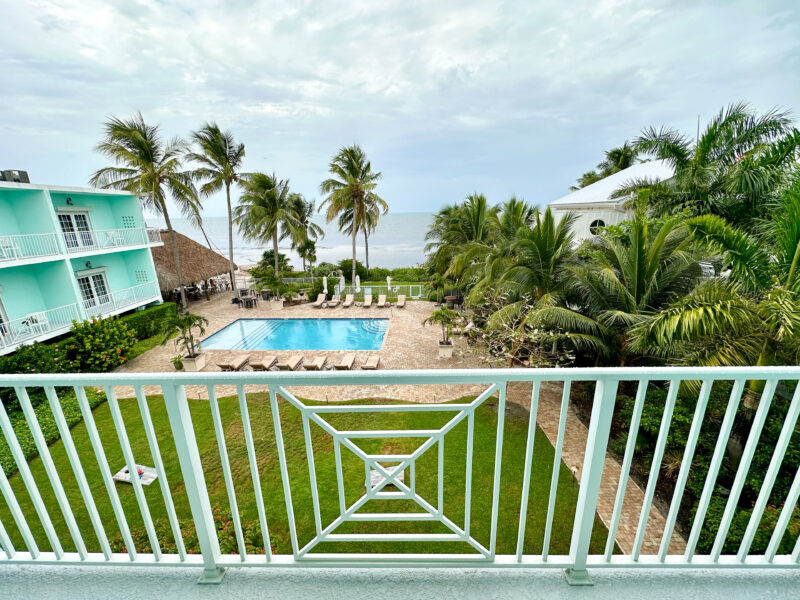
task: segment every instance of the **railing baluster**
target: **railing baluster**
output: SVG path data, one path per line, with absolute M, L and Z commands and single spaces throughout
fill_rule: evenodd
M 156 561 L 161 560 L 161 549 L 143 489 L 142 485 L 137 474 L 137 465 L 134 458 L 127 433 L 114 388 L 106 385 L 105 390 L 111 415 L 124 458 L 129 474 L 134 493 L 150 543 L 152 551 Z
M 542 551 L 542 558 L 545 563 L 548 560 L 550 544 L 560 470 L 561 466 L 561 457 L 564 443 L 567 418 L 570 398 L 571 382 L 563 381 L 562 400 L 559 417 L 559 422 L 556 445 L 554 451 L 553 469 L 551 476 L 548 504 Z
M 186 561 L 186 551 L 172 497 L 157 438 L 155 433 L 147 399 L 141 386 L 135 386 L 135 393 L 143 423 L 143 427 L 146 435 L 156 471 L 169 522 L 179 555 L 182 561 Z
M 63 414 L 59 398 L 54 387 L 50 386 L 45 388 L 45 392 L 70 464 L 92 524 L 99 543 L 106 560 L 110 560 L 112 554 L 105 530 L 101 520 L 83 467 L 68 425 Z
M 718 437 L 698 504 L 684 555 L 686 561 L 691 563 L 701 533 L 706 514 L 715 485 L 726 447 L 739 405 L 744 385 L 744 380 L 736 379 L 733 385 L 727 408 L 721 425 Z
M 130 531 L 125 514 L 122 508 L 118 493 L 113 480 L 112 475 L 88 400 L 83 387 L 77 386 L 74 389 L 96 460 L 106 489 L 128 554 L 131 561 L 137 560 L 137 552 Z
M 242 561 L 246 560 L 246 550 L 236 495 L 233 482 L 223 427 L 219 410 L 218 400 L 216 394 L 214 385 L 208 385 L 207 388 L 210 406 L 220 457 L 222 470 L 229 502 L 239 554 Z
M 764 556 L 770 564 L 774 559 L 780 544 L 784 536 L 800 495 L 800 467 L 798 467 L 777 522 Z
M 757 499 L 754 505 L 752 513 L 738 551 L 737 556 L 740 562 L 744 562 L 750 550 L 752 542 L 756 533 L 782 463 L 800 414 L 800 381 L 795 389 L 789 409 L 784 419 L 784 423 L 777 441 Z
M 20 406 L 27 422 L 32 436 L 57 502 L 64 518 L 78 554 L 83 561 L 87 558 L 87 550 L 75 517 L 59 475 L 54 463 L 29 397 L 25 387 L 15 387 L 15 391 L 19 400 Z
M 307 415 L 303 414 L 302 419 L 305 444 L 308 468 L 314 515 L 316 536 L 320 536 L 322 530 L 321 523 L 320 509 L 314 455 L 309 423 L 309 419 Z
M 290 482 L 283 438 L 276 387 L 269 386 L 270 399 L 272 416 L 281 473 L 286 508 L 292 546 L 294 557 L 298 556 L 299 551 Z M 344 513 L 344 491 L 342 477 L 341 452 L 339 441 L 334 438 L 334 447 L 336 458 L 337 477 L 339 492 L 340 514 Z
M 524 466 L 521 501 L 516 550 L 516 558 L 517 562 L 521 562 L 524 549 L 524 541 L 528 508 L 528 504 L 532 464 L 534 446 L 536 430 L 538 405 L 541 381 L 533 382 L 529 414 L 526 447 L 526 451 L 524 461 Z
M 33 502 L 35 510 L 41 522 L 52 549 L 58 559 L 62 559 L 64 554 L 61 544 L 54 527 L 28 463 L 16 436 L 4 406 L 0 401 L 0 427 L 6 439 L 7 444 L 18 467 L 18 471 Z
M 587 561 L 603 470 L 619 380 L 609 378 L 596 380 L 593 404 L 587 439 L 572 536 L 570 546 L 570 558 L 573 566 L 565 571 L 567 581 L 572 585 L 592 585 L 586 569 Z
M 265 557 L 267 562 L 271 562 L 272 554 L 269 532 L 259 474 L 249 413 L 246 396 L 243 384 L 237 384 L 237 393 L 243 425 L 243 431 L 245 439 L 254 493 L 263 540 L 265 547 Z
M 466 460 L 465 489 L 465 506 L 464 529 L 466 537 L 470 536 L 471 514 L 472 478 L 473 447 L 474 437 L 474 411 L 470 411 L 467 418 L 467 424 L 468 430 L 467 437 Z
M 162 390 L 186 491 L 204 563 L 204 571 L 199 583 L 219 583 L 224 575 L 224 569 L 218 566 L 220 555 L 219 541 L 195 434 L 191 413 L 183 385 L 169 385 L 163 384 Z
M 710 394 L 712 385 L 710 381 L 704 380 L 702 384 L 689 433 L 673 495 L 659 549 L 659 561 L 664 562 L 668 551 L 684 492 L 685 486 L 689 475 L 696 446 L 698 440 Z
M 440 518 L 443 516 L 444 490 L 444 435 L 440 435 L 437 445 L 438 446 L 437 465 L 437 513 Z
M 32 558 L 35 559 L 39 557 L 40 553 L 38 546 L 28 524 L 14 493 L 2 468 L 0 468 L 0 492 L 5 500 L 14 521 Z
M 739 500 L 752 459 L 755 453 L 762 429 L 767 417 L 773 396 L 778 383 L 777 379 L 769 379 L 766 383 L 753 421 L 750 430 L 729 496 L 712 549 L 711 557 L 716 562 L 721 554 L 729 529 L 737 508 Z
M 12 559 L 16 553 L 16 550 L 1 520 L 0 521 L 0 549 L 5 554 L 7 559 Z
M 669 432 L 680 383 L 680 381 L 671 380 L 659 429 L 656 445 L 654 449 L 648 481 L 645 492 L 644 500 L 635 537 L 632 555 L 634 561 L 638 561 L 648 522 L 653 499 Z
M 490 544 L 489 548 L 491 557 L 494 558 L 496 549 L 497 529 L 497 525 L 499 513 L 499 499 L 501 480 L 502 457 L 504 430 L 505 408 L 507 381 L 503 381 L 499 388 L 499 394 L 497 418 L 497 424 L 495 456 L 493 475 L 494 479 L 493 484 Z
M 345 498 L 342 463 L 341 450 L 341 444 L 337 438 L 333 439 L 335 461 L 337 478 L 338 497 L 339 501 L 340 515 L 344 513 L 346 509 L 345 502 Z

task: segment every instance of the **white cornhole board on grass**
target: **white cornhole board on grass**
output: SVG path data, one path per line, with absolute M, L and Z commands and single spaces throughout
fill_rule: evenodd
M 155 468 L 141 465 L 136 465 L 138 472 L 139 468 L 143 472 L 139 479 L 140 483 L 143 485 L 151 485 L 157 478 L 157 473 Z M 118 482 L 131 483 L 131 477 L 127 467 L 127 466 L 114 474 L 113 479 Z
M 386 479 L 384 475 L 379 471 L 375 469 L 370 469 L 370 487 L 374 488 L 381 483 Z M 405 470 L 399 473 L 399 475 L 395 479 L 401 483 L 405 483 L 404 478 Z M 392 481 L 387 485 L 392 487 L 396 487 Z M 391 471 L 391 467 L 386 467 L 387 471 Z

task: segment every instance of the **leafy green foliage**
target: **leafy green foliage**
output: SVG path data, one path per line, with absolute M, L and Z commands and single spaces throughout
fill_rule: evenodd
M 407 282 L 421 282 L 425 281 L 427 274 L 426 269 L 422 267 L 400 267 L 392 270 L 390 274 L 393 280 Z M 370 272 L 370 280 L 376 280 L 385 279 L 386 275 L 382 277 L 377 277 L 373 274 L 374 268 Z
M 96 372 L 108 372 L 127 361 L 129 354 L 136 342 L 135 334 L 127 325 L 115 317 L 103 319 L 96 319 L 74 324 L 71 337 L 74 341 L 68 352 L 80 366 L 81 371 Z
M 174 303 L 166 302 L 165 303 L 134 312 L 128 315 L 119 317 L 118 320 L 132 330 L 137 339 L 142 340 L 158 335 L 162 327 L 162 323 L 170 318 L 176 313 L 177 308 Z
M 200 345 L 199 338 L 203 336 L 205 332 L 205 328 L 208 324 L 208 320 L 204 317 L 191 313 L 175 314 L 169 319 L 164 322 L 162 331 L 163 335 L 162 345 L 174 337 L 176 346 L 183 349 L 186 353 L 187 357 L 192 358 L 196 357 L 201 350 Z
M 339 270 L 343 273 L 348 282 L 352 283 L 352 278 L 353 266 L 352 259 L 343 259 L 338 263 L 337 268 Z M 368 280 L 368 272 L 365 266 L 360 261 L 356 261 L 355 272 L 359 277 L 362 282 Z

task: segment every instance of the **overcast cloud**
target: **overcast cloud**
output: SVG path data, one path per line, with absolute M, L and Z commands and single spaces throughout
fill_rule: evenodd
M 777 105 L 800 111 L 800 9 L 795 1 L 691 2 L 628 0 L 528 2 L 300 1 L 277 3 L 182 1 L 1 1 L 0 53 L 0 167 L 28 169 L 39 183 L 86 185 L 91 172 L 107 163 L 93 150 L 106 115 L 128 116 L 138 108 L 148 121 L 161 123 L 165 136 L 185 135 L 208 119 L 232 130 L 247 147 L 246 169 L 268 171 L 291 180 L 293 189 L 315 199 L 330 156 L 343 144 L 361 143 L 384 178 L 379 190 L 394 211 L 431 211 L 479 190 L 498 203 L 514 193 L 541 205 L 564 194 L 576 177 L 602 159 L 602 150 L 634 137 L 644 125 L 667 123 L 693 133 L 698 115 L 704 120 L 732 100 L 749 100 L 761 111 Z M 225 215 L 222 197 L 206 201 L 207 216 Z

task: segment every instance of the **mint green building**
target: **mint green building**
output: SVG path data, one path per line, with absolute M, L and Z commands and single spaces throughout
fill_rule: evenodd
M 0 181 L 0 355 L 11 352 L 21 344 L 45 340 L 68 332 L 73 321 L 119 314 L 150 304 L 162 302 L 150 248 L 162 244 L 159 230 L 146 228 L 139 199 L 127 192 L 8 182 Z

